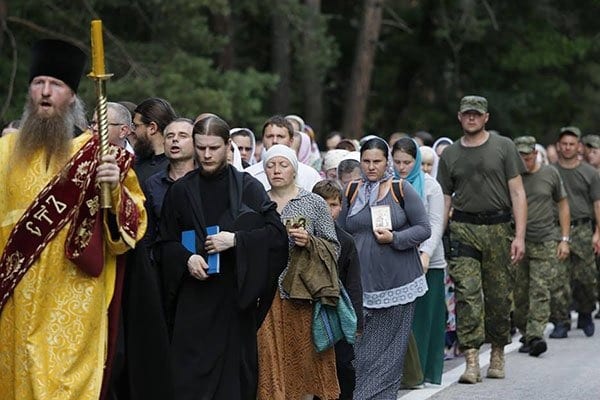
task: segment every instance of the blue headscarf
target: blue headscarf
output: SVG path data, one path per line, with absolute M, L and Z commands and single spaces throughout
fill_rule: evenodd
M 424 173 L 422 170 L 422 158 L 420 149 L 417 143 L 413 140 L 416 147 L 416 154 L 415 161 L 413 167 L 405 179 L 410 183 L 417 192 L 422 200 L 425 198 L 425 192 Z M 399 172 L 395 171 L 395 177 L 400 178 Z
M 388 152 L 386 169 L 382 178 L 377 181 L 370 181 L 361 169 L 361 176 L 362 182 L 358 189 L 356 199 L 353 203 L 349 211 L 348 216 L 352 216 L 356 214 L 368 205 L 370 206 L 376 204 L 378 197 L 380 183 L 384 182 L 394 177 L 393 163 L 389 147 L 386 141 L 379 137 L 375 136 L 369 140 L 378 139 L 384 144 Z

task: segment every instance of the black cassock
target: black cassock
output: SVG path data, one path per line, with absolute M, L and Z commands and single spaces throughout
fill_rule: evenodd
M 266 315 L 277 286 L 277 278 L 287 263 L 287 233 L 276 210 L 276 204 L 270 200 L 261 183 L 249 175 L 228 166 L 213 176 L 203 176 L 200 170 L 194 171 L 174 183 L 167 193 L 163 204 L 157 249 L 159 255 L 166 314 L 170 332 L 172 362 L 175 385 L 175 398 L 179 400 L 192 399 L 255 399 L 258 379 L 256 332 Z M 181 244 L 182 231 L 194 230 L 196 237 L 196 252 L 206 258 L 204 248 L 206 226 L 219 225 L 221 231 L 236 232 L 236 246 L 220 254 L 221 273 L 203 281 L 197 280 L 188 273 L 187 260 L 193 254 Z

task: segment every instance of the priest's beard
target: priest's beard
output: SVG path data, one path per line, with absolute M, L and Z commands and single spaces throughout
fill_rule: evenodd
M 153 146 L 151 142 L 147 136 L 141 136 L 137 138 L 137 139 L 134 145 L 134 151 L 137 158 L 141 159 L 145 159 L 150 158 L 155 154 Z
M 85 118 L 82 101 L 78 98 L 70 105 L 66 105 L 61 108 L 57 108 L 54 116 L 40 116 L 37 112 L 33 101 L 29 97 L 21 119 L 21 128 L 17 138 L 15 150 L 16 161 L 26 164 L 35 153 L 42 150 L 45 156 L 45 168 L 49 167 L 51 162 L 61 166 L 66 163 L 70 155 L 75 124 Z

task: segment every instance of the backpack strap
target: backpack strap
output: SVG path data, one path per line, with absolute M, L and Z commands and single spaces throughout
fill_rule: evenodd
M 400 204 L 400 206 L 404 209 L 403 185 L 403 180 L 401 179 L 399 180 L 393 180 L 392 183 L 392 195 L 395 201 Z
M 395 201 L 400 204 L 401 207 L 404 208 L 403 185 L 403 180 L 402 179 L 398 180 L 392 180 L 392 196 Z M 348 185 L 345 192 L 345 197 L 347 201 L 348 210 L 353 203 L 358 193 L 358 188 L 362 181 L 351 181 Z
M 349 209 L 355 199 L 357 194 L 358 194 L 358 190 L 357 190 L 361 182 L 362 181 L 355 180 L 357 181 L 351 181 L 348 185 L 345 192 L 345 197 L 347 201 L 348 210 Z

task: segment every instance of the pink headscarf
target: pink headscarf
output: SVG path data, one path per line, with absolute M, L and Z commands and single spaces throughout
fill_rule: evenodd
M 311 160 L 311 154 L 312 150 L 311 141 L 310 137 L 305 132 L 299 132 L 301 141 L 298 152 L 298 160 L 303 163 L 310 164 Z

